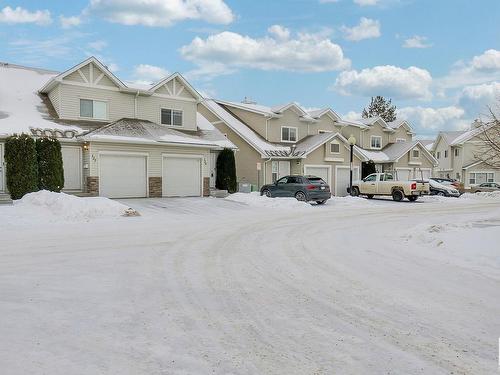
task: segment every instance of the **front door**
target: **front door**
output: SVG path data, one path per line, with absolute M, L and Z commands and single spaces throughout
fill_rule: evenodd
M 290 161 L 286 160 L 287 161 L 279 161 L 279 167 L 278 172 L 279 178 L 286 176 L 290 174 Z
M 4 156 L 3 148 L 3 144 L 0 144 L 0 192 L 3 192 L 5 188 L 4 187 L 4 163 L 3 160 L 4 162 L 3 154 Z
M 217 166 L 217 160 L 219 153 L 220 152 L 211 152 L 210 155 L 210 188 L 215 188 L 217 175 L 217 169 L 216 164 Z

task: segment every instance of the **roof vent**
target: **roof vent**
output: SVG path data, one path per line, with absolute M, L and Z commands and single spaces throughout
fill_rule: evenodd
M 245 97 L 243 101 L 242 102 L 242 103 L 247 104 L 257 104 L 257 102 L 248 97 Z

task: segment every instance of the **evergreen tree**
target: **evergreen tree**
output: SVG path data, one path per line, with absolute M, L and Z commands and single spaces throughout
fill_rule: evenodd
M 45 137 L 36 139 L 36 144 L 38 167 L 38 188 L 41 190 L 47 190 L 56 192 L 60 192 L 64 185 L 64 172 L 60 141 L 58 139 Z
M 35 142 L 33 138 L 25 134 L 11 136 L 6 139 L 5 146 L 6 176 L 8 189 L 12 199 L 20 199 L 26 194 L 38 190 L 38 175 L 37 158 Z
M 216 166 L 217 171 L 216 186 L 217 189 L 226 190 L 230 193 L 233 193 L 237 191 L 236 170 L 234 154 L 233 150 L 227 149 L 222 150 L 218 156 Z
M 368 118 L 375 117 L 379 116 L 387 122 L 396 121 L 396 106 L 392 104 L 392 99 L 386 99 L 381 96 L 371 97 L 371 101 L 368 108 L 363 109 L 362 116 L 364 118 Z

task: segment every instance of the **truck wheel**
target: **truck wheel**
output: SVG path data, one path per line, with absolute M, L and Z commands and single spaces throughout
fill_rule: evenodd
M 404 196 L 402 192 L 403 191 L 398 190 L 394 190 L 392 193 L 392 197 L 394 201 L 401 202 L 399 201 L 403 200 Z
M 367 197 L 369 199 L 373 199 L 374 195 L 372 194 L 368 194 Z
M 352 194 L 350 195 L 355 196 L 357 196 L 355 197 L 359 196 L 360 193 L 358 187 L 353 187 L 352 190 Z
M 407 197 L 409 201 L 413 202 L 417 200 L 418 198 L 418 196 L 409 196 Z
M 302 192 L 300 191 L 295 194 L 295 198 L 299 201 L 306 201 L 306 195 Z
M 265 196 L 270 198 L 272 197 L 271 192 L 270 190 L 266 189 L 262 191 L 261 195 L 265 195 Z
M 321 201 L 317 201 L 315 202 L 319 205 L 323 205 L 326 201 L 327 200 L 319 200 Z

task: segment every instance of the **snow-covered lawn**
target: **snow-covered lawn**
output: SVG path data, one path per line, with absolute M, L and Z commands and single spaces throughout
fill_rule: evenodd
M 444 374 L 492 374 L 498 370 L 498 338 L 500 334 L 500 198 L 496 195 L 465 196 L 459 199 L 427 197 L 414 203 L 396 203 L 386 199 L 333 198 L 324 206 L 240 194 L 225 198 L 123 200 L 118 203 L 100 199 L 92 201 L 46 196 L 27 199 L 12 206 L 0 206 L 0 372 L 4 374 Z M 122 212 L 129 207 L 139 210 L 141 217 L 122 217 Z

